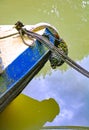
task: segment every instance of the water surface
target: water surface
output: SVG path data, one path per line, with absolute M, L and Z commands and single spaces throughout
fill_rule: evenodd
M 69 50 L 69 56 L 81 65 L 88 70 L 89 70 L 89 0 L 48 0 L 22 0 L 16 1 L 8 0 L 1 0 L 0 3 L 0 24 L 13 24 L 20 20 L 26 24 L 35 24 L 41 22 L 46 22 L 51 24 L 57 28 L 61 37 L 65 40 L 68 46 Z M 23 93 L 39 100 L 41 100 L 47 98 L 52 97 L 59 103 L 61 110 L 60 114 L 55 119 L 52 123 L 48 123 L 45 125 L 80 125 L 89 126 L 89 79 L 83 76 L 65 64 L 64 66 L 56 69 L 57 70 L 52 70 L 49 64 L 49 62 L 47 62 L 47 63 L 37 76 L 32 80 L 23 92 Z

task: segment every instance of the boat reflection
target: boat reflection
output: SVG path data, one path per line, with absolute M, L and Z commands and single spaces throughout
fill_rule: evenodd
M 20 130 L 39 130 L 48 120 L 48 122 L 52 122 L 57 115 L 59 114 L 60 110 L 59 106 L 56 101 L 52 98 L 47 99 L 40 101 L 37 100 L 29 97 L 25 95 L 21 94 L 18 97 L 6 107 L 5 110 L 0 113 L 0 130 L 17 130 L 15 129 Z

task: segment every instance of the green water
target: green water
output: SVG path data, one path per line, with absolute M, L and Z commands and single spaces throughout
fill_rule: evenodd
M 12 1 L 14 0 L 0 0 L 0 24 L 15 24 L 18 20 L 22 21 L 25 24 L 35 24 L 41 22 L 46 22 L 51 24 L 56 27 L 59 32 L 60 36 L 65 40 L 68 46 L 69 52 L 69 56 L 73 59 L 78 62 L 84 67 L 89 70 L 89 0 L 18 0 Z M 23 92 L 24 93 L 35 98 L 40 100 L 46 98 L 51 97 L 55 98 L 58 102 L 61 108 L 61 112 L 53 122 L 46 125 L 82 125 L 89 126 L 89 95 L 88 97 L 89 91 L 89 79 L 86 78 L 80 74 L 70 68 L 66 70 L 64 69 L 66 65 L 65 64 L 63 68 L 55 70 L 56 71 L 50 69 L 49 63 L 47 63 L 40 73 L 31 82 Z
M 1 0 L 0 3 L 0 24 L 13 24 L 20 20 L 26 24 L 35 24 L 41 22 L 46 22 L 51 24 L 57 28 L 62 38 L 63 37 L 67 43 L 69 47 L 69 53 L 72 58 L 79 59 L 83 58 L 83 57 L 88 55 L 89 53 L 88 49 L 89 45 L 88 43 L 89 39 L 88 35 L 89 31 L 88 27 L 89 25 L 89 1 L 87 0 L 48 0 L 22 0 L 24 1 L 18 0 L 20 1 L 14 0 L 16 1 L 10 0 Z

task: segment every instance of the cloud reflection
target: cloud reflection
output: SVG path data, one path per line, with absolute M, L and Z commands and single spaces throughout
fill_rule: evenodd
M 57 70 L 52 70 L 51 74 L 45 76 L 45 79 L 42 75 L 33 79 L 24 90 L 23 93 L 39 100 L 42 100 L 46 98 L 52 97 L 59 103 L 61 111 L 60 113 L 52 123 L 48 123 L 45 125 L 78 125 L 83 126 L 81 125 L 88 126 L 89 126 L 89 79 L 85 77 L 73 69 L 71 68 L 70 68 L 65 71 Z M 82 66 L 88 70 L 89 70 L 89 56 L 87 56 L 80 62 L 78 63 Z

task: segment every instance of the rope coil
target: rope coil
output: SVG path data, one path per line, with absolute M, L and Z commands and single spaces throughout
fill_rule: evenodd
M 0 39 L 7 38 L 11 36 L 13 36 L 19 34 L 20 34 L 21 40 L 22 38 L 23 43 L 29 46 L 29 44 L 25 42 L 24 38 L 22 37 L 25 35 L 27 35 L 28 38 L 32 40 L 34 40 L 34 38 L 41 42 L 43 44 L 51 51 L 51 55 L 49 59 L 51 63 L 52 68 L 56 68 L 56 66 L 60 66 L 61 65 L 65 62 L 70 66 L 85 76 L 89 78 L 89 72 L 79 65 L 74 61 L 70 58 L 68 56 L 68 49 L 66 44 L 63 39 L 61 39 L 59 35 L 58 34 L 58 33 L 55 28 L 54 28 L 49 25 L 44 25 L 46 26 L 41 25 L 41 28 L 45 28 L 46 27 L 50 30 L 51 30 L 55 38 L 55 42 L 54 45 L 50 43 L 52 42 L 49 41 L 49 36 L 43 36 L 36 33 L 35 32 L 37 29 L 35 28 L 34 27 L 31 31 L 26 29 L 27 28 L 24 28 L 23 22 L 22 24 L 19 20 L 15 25 L 15 29 L 16 28 L 18 32 L 7 36 L 1 37 L 0 38 Z M 38 30 L 39 30 L 40 26 L 39 25 Z

